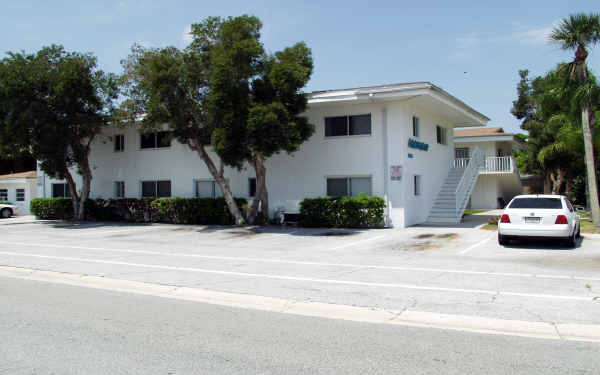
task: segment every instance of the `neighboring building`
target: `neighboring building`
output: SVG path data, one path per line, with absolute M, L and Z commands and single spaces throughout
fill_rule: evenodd
M 485 125 L 489 119 L 442 89 L 430 83 L 407 83 L 339 90 L 320 91 L 307 94 L 310 106 L 305 114 L 315 127 L 315 134 L 300 147 L 299 151 L 290 155 L 282 153 L 269 158 L 266 163 L 271 215 L 282 211 L 297 212 L 300 201 L 307 197 L 367 194 L 383 197 L 387 201 L 386 219 L 388 226 L 403 227 L 425 222 L 444 181 L 451 171 L 454 157 L 453 128 Z M 143 135 L 136 126 L 124 129 L 108 128 L 95 140 L 90 157 L 93 174 L 91 194 L 93 198 L 150 197 L 160 196 L 199 197 L 220 196 L 219 186 L 213 180 L 202 160 L 186 146 L 170 139 L 167 130 Z M 255 185 L 253 169 L 249 167 L 241 171 L 225 168 L 234 195 L 252 199 Z M 64 196 L 69 194 L 64 182 L 42 176 L 39 180 L 39 196 Z
M 29 202 L 37 196 L 36 181 L 37 171 L 30 171 L 28 172 L 0 175 L 0 201 L 9 202 L 18 206 L 19 210 L 18 214 L 23 215 L 27 215 L 30 213 L 29 208 Z
M 494 128 L 482 128 L 458 129 L 454 131 L 455 145 L 455 162 L 457 166 L 463 165 L 470 160 L 471 154 L 476 146 L 484 152 L 485 164 L 479 172 L 476 184 L 473 189 L 468 207 L 474 209 L 490 209 L 503 208 L 513 197 L 522 193 L 523 189 L 520 175 L 512 151 L 524 150 L 526 144 L 513 134 L 505 133 L 502 128 L 496 127 Z

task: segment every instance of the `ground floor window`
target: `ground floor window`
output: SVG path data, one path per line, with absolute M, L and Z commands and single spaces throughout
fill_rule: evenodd
M 421 176 L 419 175 L 415 175 L 414 178 L 414 195 L 417 196 L 421 195 Z
M 151 181 L 141 181 L 142 198 L 150 198 L 171 197 L 171 180 L 155 180 Z
M 199 198 L 213 198 L 222 197 L 223 193 L 220 186 L 217 181 L 211 180 L 196 180 L 195 187 L 195 196 Z
M 249 183 L 248 185 L 249 187 L 249 196 L 251 197 L 255 197 L 256 193 L 256 178 L 250 178 L 248 179 Z
M 125 182 L 123 181 L 115 181 L 114 184 L 114 194 L 116 198 L 124 198 L 125 196 Z
M 0 189 L 0 202 L 4 202 L 8 201 L 8 189 Z
M 356 196 L 360 194 L 372 195 L 371 181 L 371 177 L 337 177 L 333 178 L 327 178 L 327 195 L 332 197 L 341 196 Z
M 22 189 L 16 189 L 16 201 L 21 202 L 25 201 L 25 189 L 21 188 Z
M 52 185 L 52 196 L 53 198 L 66 197 L 71 197 L 71 193 L 68 184 L 64 183 L 55 183 L 53 184 Z

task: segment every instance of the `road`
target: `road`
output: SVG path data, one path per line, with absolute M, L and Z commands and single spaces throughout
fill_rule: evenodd
M 600 370 L 599 344 L 476 334 L 454 331 L 382 325 L 288 315 L 107 291 L 86 288 L 0 277 L 0 343 L 0 374 L 251 374 L 554 374 L 597 374 Z

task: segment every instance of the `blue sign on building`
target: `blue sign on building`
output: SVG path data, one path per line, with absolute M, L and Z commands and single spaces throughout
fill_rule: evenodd
M 429 145 L 425 143 L 417 141 L 411 138 L 408 141 L 408 147 L 413 148 L 424 151 L 428 151 Z

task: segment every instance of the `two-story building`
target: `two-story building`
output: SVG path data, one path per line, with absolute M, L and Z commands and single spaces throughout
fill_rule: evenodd
M 271 215 L 280 212 L 297 212 L 300 201 L 307 197 L 367 194 L 383 197 L 387 203 L 386 221 L 389 226 L 402 227 L 425 222 L 444 181 L 453 168 L 455 150 L 453 128 L 485 125 L 489 119 L 449 93 L 430 83 L 420 82 L 312 92 L 307 94 L 309 107 L 305 115 L 315 127 L 314 135 L 291 155 L 283 153 L 271 157 L 266 163 Z M 140 132 L 139 125 L 125 128 L 106 128 L 93 143 L 90 158 L 93 170 L 91 196 L 95 198 L 154 197 L 214 197 L 220 195 L 219 187 L 213 180 L 202 160 L 186 146 L 170 139 L 168 130 L 145 134 Z M 241 171 L 225 168 L 234 195 L 251 199 L 255 189 L 254 170 L 249 167 Z M 51 179 L 39 171 L 41 176 L 38 180 L 38 196 L 66 196 L 70 193 L 64 182 Z M 457 195 L 456 200 L 464 201 L 464 197 Z M 456 215 L 462 215 L 463 206 Z

